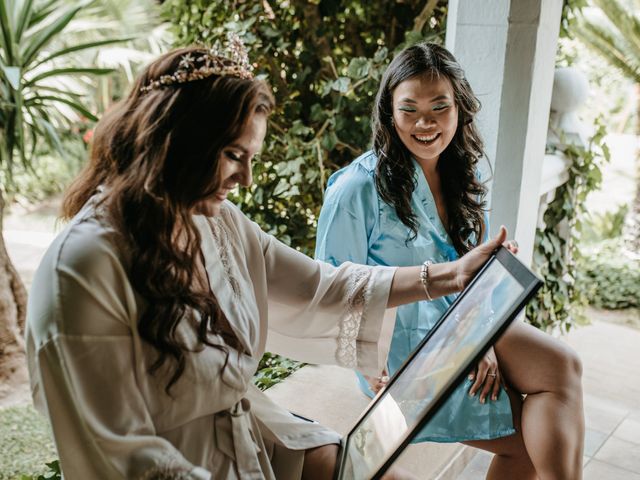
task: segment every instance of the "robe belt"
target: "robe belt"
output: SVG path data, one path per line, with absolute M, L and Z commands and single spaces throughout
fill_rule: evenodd
M 215 432 L 217 445 L 220 450 L 234 460 L 240 479 L 245 480 L 263 479 L 264 475 L 258 457 L 261 450 L 255 439 L 250 413 L 250 403 L 248 399 L 244 398 L 229 409 L 218 413 L 215 418 Z

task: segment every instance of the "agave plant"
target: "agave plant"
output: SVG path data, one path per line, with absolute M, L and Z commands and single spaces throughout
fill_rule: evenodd
M 33 0 L 5 0 L 0 3 L 0 25 L 2 32 L 0 39 L 0 122 L 0 164 L 10 172 L 14 161 L 18 156 L 27 167 L 39 141 L 47 141 L 53 148 L 60 149 L 60 140 L 57 132 L 63 127 L 77 121 L 80 116 L 90 119 L 96 119 L 83 103 L 82 98 L 87 89 L 79 88 L 87 76 L 110 74 L 110 69 L 90 67 L 70 66 L 66 58 L 77 52 L 119 42 L 124 39 L 109 39 L 63 47 L 52 52 L 49 48 L 81 9 L 94 2 L 86 1 L 69 6 L 60 0 L 37 2 Z
M 68 61 L 78 53 L 122 41 L 127 39 L 109 39 L 73 44 L 64 41 L 65 29 L 78 13 L 93 1 L 76 2 L 72 6 L 62 0 L 0 0 L 0 168 L 6 171 L 5 182 L 0 185 L 0 230 L 6 193 L 11 181 L 11 171 L 16 160 L 21 161 L 25 168 L 30 168 L 36 147 L 43 142 L 62 152 L 59 132 L 81 118 L 96 119 L 82 101 L 93 76 L 108 74 L 112 69 L 78 66 Z M 23 372 L 22 346 L 21 334 L 23 330 L 26 294 L 23 286 L 7 254 L 4 239 L 0 235 L 0 384 L 13 375 Z
M 640 0 L 634 0 L 600 0 L 591 0 L 596 9 L 586 10 L 575 28 L 575 34 L 586 45 L 605 59 L 608 63 L 634 82 L 640 95 Z M 636 152 L 636 192 L 634 200 L 628 212 L 623 231 L 624 240 L 627 251 L 633 256 L 640 256 L 640 155 Z M 636 107 L 637 121 L 636 134 L 640 136 L 640 98 Z

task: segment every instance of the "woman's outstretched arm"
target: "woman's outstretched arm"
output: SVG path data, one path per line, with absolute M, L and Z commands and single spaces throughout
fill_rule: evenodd
M 498 247 L 504 243 L 507 233 L 505 228 L 501 227 L 499 233 L 491 240 L 475 248 L 456 261 L 429 265 L 428 271 L 428 290 L 431 298 L 435 298 L 461 291 L 471 280 L 475 274 Z M 388 307 L 393 307 L 426 299 L 426 294 L 420 277 L 421 265 L 411 267 L 401 267 L 397 269 L 392 282 L 388 302 Z

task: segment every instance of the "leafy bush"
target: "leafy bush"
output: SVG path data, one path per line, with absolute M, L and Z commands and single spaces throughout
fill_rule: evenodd
M 629 207 L 625 203 L 616 210 L 602 213 L 588 214 L 587 218 L 584 222 L 582 228 L 582 235 L 580 240 L 582 244 L 589 244 L 601 242 L 608 239 L 614 239 L 621 236 L 625 220 Z
M 261 360 L 253 380 L 257 387 L 263 391 L 278 383 L 306 364 L 297 362 L 281 356 L 270 353 L 266 353 Z
M 40 202 L 63 191 L 79 172 L 87 158 L 87 146 L 79 134 L 66 133 L 61 140 L 61 152 L 49 148 L 45 145 L 40 146 L 30 165 L 16 164 L 13 168 L 11 182 L 7 178 L 8 172 L 0 170 L 0 182 L 7 186 L 6 194 L 8 203 L 16 201 L 20 204 L 23 200 L 29 203 Z
M 269 234 L 309 255 L 314 252 L 317 221 L 327 178 L 335 170 L 347 164 L 369 147 L 371 110 L 381 76 L 395 51 L 420 40 L 443 42 L 447 1 L 441 0 L 407 0 L 403 2 L 370 2 L 343 0 L 268 2 L 229 2 L 222 0 L 168 0 L 165 4 L 165 18 L 172 23 L 177 46 L 195 44 L 213 45 L 229 32 L 238 34 L 248 48 L 251 61 L 257 66 L 256 73 L 265 77 L 272 86 L 278 107 L 271 117 L 269 130 L 263 151 L 253 166 L 254 184 L 247 190 L 239 192 L 231 199 Z M 254 380 L 262 390 L 280 381 L 301 366 L 297 362 L 267 353 Z
M 543 330 L 558 329 L 563 332 L 567 332 L 576 324 L 587 323 L 582 309 L 587 303 L 587 297 L 584 292 L 577 284 L 577 263 L 581 257 L 579 238 L 586 212 L 585 200 L 588 194 L 600 186 L 602 178 L 600 167 L 603 162 L 609 162 L 609 151 L 604 139 L 606 131 L 601 121 L 597 121 L 596 131 L 586 146 L 567 144 L 557 151 L 570 160 L 568 181 L 556 189 L 554 198 L 548 205 L 543 218 L 545 227 L 537 229 L 533 255 L 533 266 L 545 283 L 536 296 L 526 307 L 527 321 Z
M 173 25 L 177 46 L 198 43 L 209 45 L 223 39 L 227 32 L 237 33 L 247 46 L 258 73 L 265 76 L 272 86 L 277 102 L 261 158 L 254 163 L 255 183 L 249 190 L 238 193 L 232 200 L 266 231 L 307 254 L 312 254 L 315 244 L 316 222 L 327 177 L 334 170 L 347 164 L 367 148 L 370 136 L 370 114 L 380 78 L 395 49 L 422 39 L 442 41 L 445 23 L 446 1 L 369 2 L 346 0 L 267 2 L 229 2 L 222 0 L 168 0 L 165 4 L 165 16 Z
M 61 471 L 58 460 L 56 460 L 46 464 L 48 471 L 43 474 L 35 476 L 22 475 L 19 480 L 62 480 L 62 476 Z
M 633 307 L 640 308 L 640 259 L 629 258 L 625 255 L 621 238 L 603 241 L 587 251 L 579 263 L 579 272 L 578 281 L 580 289 L 584 291 L 591 305 L 598 307 L 610 309 L 621 309 Z

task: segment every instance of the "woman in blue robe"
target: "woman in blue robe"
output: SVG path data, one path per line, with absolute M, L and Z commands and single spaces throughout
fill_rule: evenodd
M 404 50 L 391 63 L 384 75 L 376 100 L 373 122 L 373 148 L 330 177 L 318 224 L 316 258 L 338 265 L 346 261 L 371 265 L 413 265 L 425 262 L 427 271 L 430 264 L 455 260 L 486 238 L 488 229 L 484 198 L 487 189 L 480 181 L 477 165 L 483 155 L 482 142 L 474 122 L 479 103 L 455 58 L 445 49 L 433 44 L 419 44 Z M 417 438 L 418 441 L 463 442 L 495 453 L 487 478 L 552 478 L 581 479 L 584 426 L 580 362 L 575 353 L 558 341 L 528 325 L 518 322 L 488 352 L 468 378 L 460 384 Z M 358 374 L 358 382 L 364 393 L 371 396 L 379 390 L 430 330 L 453 301 L 453 296 L 430 300 L 427 286 L 424 301 L 399 307 L 386 371 L 374 379 Z M 504 383 L 510 386 L 508 394 L 504 391 Z

